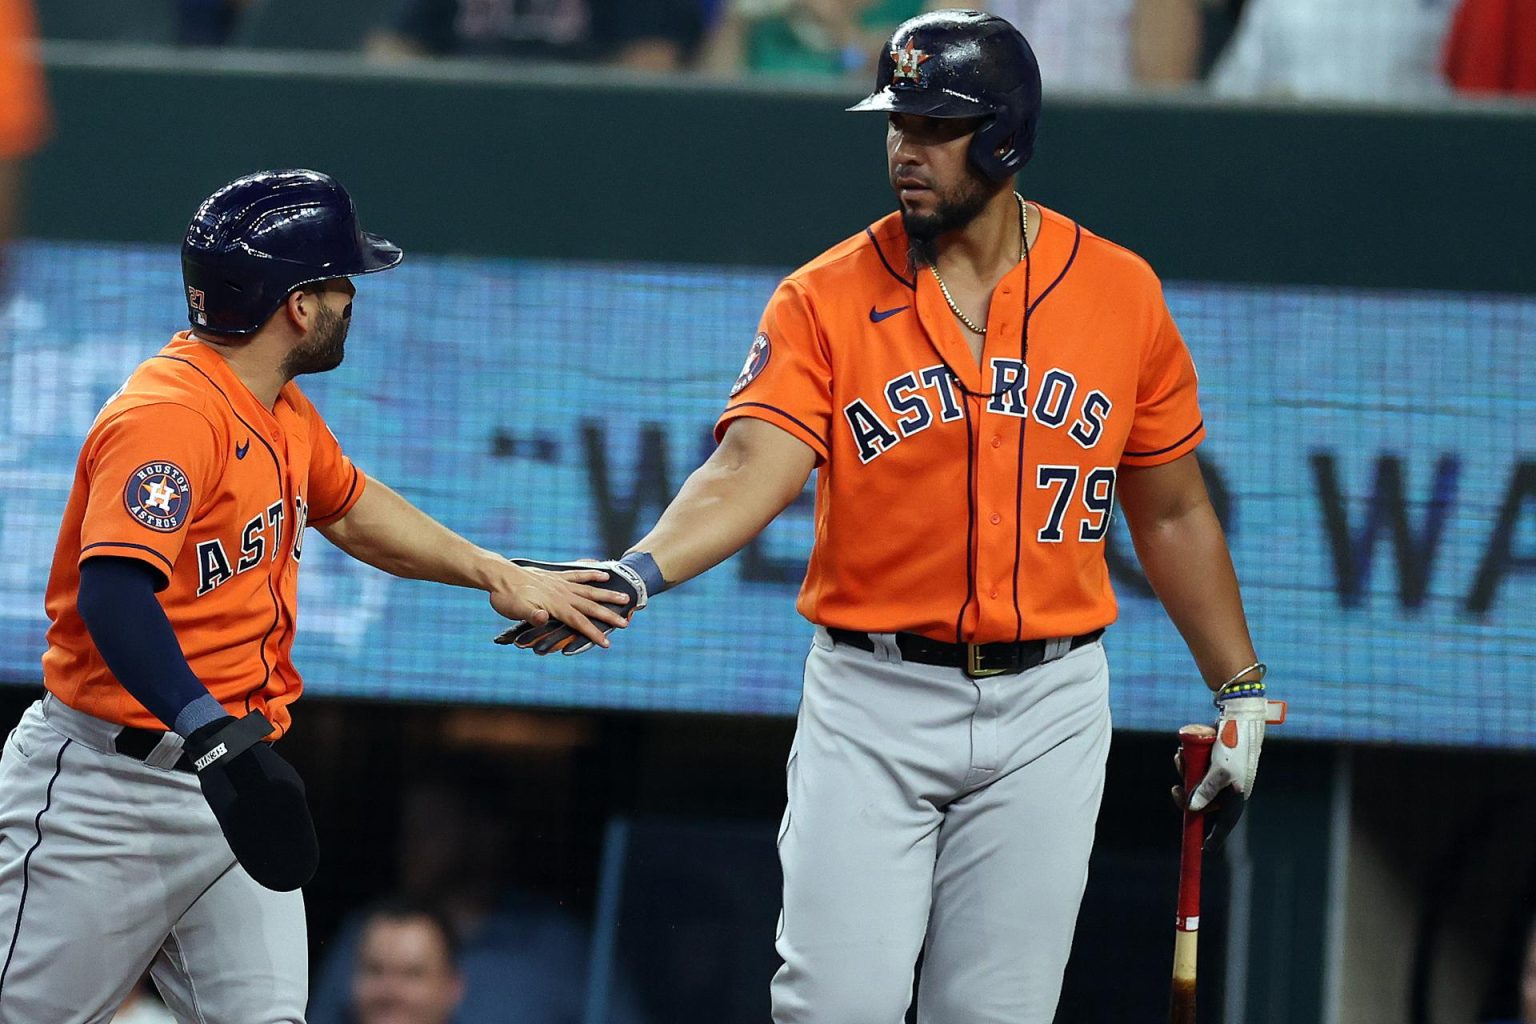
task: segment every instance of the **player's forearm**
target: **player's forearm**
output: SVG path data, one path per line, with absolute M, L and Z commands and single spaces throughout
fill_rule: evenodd
M 1188 646 L 1208 686 L 1217 688 L 1241 669 L 1257 660 L 1244 613 L 1237 578 L 1219 521 L 1209 503 L 1203 501 L 1173 517 L 1132 526 L 1132 536 L 1145 575 Z
M 770 474 L 752 472 L 747 463 L 719 457 L 719 452 L 691 475 L 652 530 L 630 549 L 650 553 L 669 585 L 680 583 L 704 572 L 734 554 L 752 540 L 799 495 L 805 478 L 791 488 L 788 481 L 774 479 Z
M 350 556 L 398 577 L 492 591 L 498 572 L 508 564 L 503 557 L 474 544 L 427 515 L 396 492 L 372 478 L 361 497 L 344 518 L 321 529 L 322 533 Z

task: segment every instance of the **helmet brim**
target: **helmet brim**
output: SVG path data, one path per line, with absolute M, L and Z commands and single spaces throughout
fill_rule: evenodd
M 319 282 L 359 276 L 391 269 L 402 262 L 404 255 L 401 248 L 383 237 L 367 232 L 361 232 L 363 244 L 357 258 L 343 263 L 336 263 L 289 286 L 288 291 Z
M 358 274 L 366 274 L 390 269 L 402 263 L 404 254 L 401 248 L 383 237 L 367 232 L 362 232 L 364 244 L 358 269 L 351 273 Z
M 996 112 L 993 107 L 979 100 L 952 92 L 922 91 L 892 88 L 888 86 L 871 94 L 861 101 L 847 108 L 851 112 L 870 111 L 907 114 L 939 118 L 967 118 L 988 116 Z

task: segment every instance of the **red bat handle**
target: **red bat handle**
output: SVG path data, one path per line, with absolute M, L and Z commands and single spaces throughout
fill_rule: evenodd
M 1177 916 L 1177 928 L 1182 931 L 1197 931 L 1200 911 L 1201 856 L 1204 832 L 1202 815 L 1185 810 L 1184 814 Z M 1214 730 L 1207 726 L 1185 726 L 1179 733 L 1183 766 L 1183 785 L 1187 801 L 1208 771 L 1215 737 Z
M 1185 810 L 1183 819 L 1179 888 L 1176 917 L 1176 935 L 1169 1019 L 1171 1024 L 1196 1024 L 1196 996 L 1197 950 L 1200 907 L 1201 858 L 1204 832 L 1202 816 Z M 1179 732 L 1183 770 L 1183 786 L 1188 799 L 1208 771 L 1216 731 L 1208 725 L 1186 725 Z

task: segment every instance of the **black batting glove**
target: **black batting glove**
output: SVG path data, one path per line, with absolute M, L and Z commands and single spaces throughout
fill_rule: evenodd
M 582 653 L 596 646 L 592 641 L 554 618 L 549 618 L 545 623 L 537 625 L 525 621 L 508 628 L 495 638 L 495 643 L 533 650 L 542 656 L 557 651 L 569 656 Z M 547 562 L 516 558 L 512 562 L 520 566 L 554 572 L 600 569 L 608 573 L 608 579 L 588 586 L 624 594 L 630 599 L 624 606 L 626 619 L 647 605 L 648 595 L 646 583 L 632 567 L 620 561 L 582 562 Z M 613 627 L 603 624 L 604 635 L 611 633 Z
M 200 727 L 187 738 L 184 749 L 191 759 L 202 790 L 238 862 L 254 880 L 266 888 L 284 892 L 299 889 L 312 878 L 318 865 L 318 842 L 305 796 L 305 786 L 296 771 L 263 739 L 275 729 L 259 711 L 240 718 L 226 716 Z

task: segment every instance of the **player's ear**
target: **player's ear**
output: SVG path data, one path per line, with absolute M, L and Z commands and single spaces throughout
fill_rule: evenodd
M 284 309 L 292 325 L 299 331 L 307 330 L 318 308 L 318 297 L 304 288 L 297 288 L 290 292 L 285 300 Z

